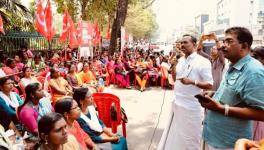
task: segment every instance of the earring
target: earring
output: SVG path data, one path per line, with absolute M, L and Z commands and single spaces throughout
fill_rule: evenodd
M 48 142 L 46 138 L 45 141 L 45 145 L 48 145 Z

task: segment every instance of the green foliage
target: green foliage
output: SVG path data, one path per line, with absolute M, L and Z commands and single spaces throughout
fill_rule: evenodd
M 65 9 L 66 8 L 67 8 L 69 13 L 74 21 L 76 21 L 77 20 L 79 8 L 78 9 L 79 4 L 79 0 L 56 0 L 54 1 L 57 7 L 57 11 L 59 14 L 63 14 Z
M 116 0 L 55 0 L 55 2 L 57 6 L 57 12 L 63 15 L 65 7 L 67 7 L 70 14 L 74 21 L 78 20 L 80 15 L 81 16 L 83 20 L 87 20 L 97 22 L 100 24 L 104 24 L 107 23 L 107 17 L 105 16 L 111 15 L 113 16 L 115 12 L 116 6 Z
M 136 38 L 147 38 L 151 37 L 153 33 L 157 30 L 157 24 L 155 20 L 155 16 L 151 8 L 152 7 L 145 8 L 144 10 L 144 7 L 149 3 L 143 2 L 139 2 L 141 1 L 136 2 L 134 1 L 133 3 L 129 5 L 128 13 L 126 21 L 125 26 L 129 33 L 130 33 Z
M 55 4 L 57 5 L 57 12 L 61 14 L 65 13 L 64 12 L 64 8 L 67 7 L 69 12 L 75 22 L 79 19 L 79 16 L 82 16 L 82 19 L 94 22 L 98 22 L 102 31 L 102 35 L 106 34 L 108 27 L 108 23 L 110 19 L 111 27 L 116 13 L 118 0 L 55 0 Z M 146 37 L 146 38 L 151 37 L 154 32 L 156 31 L 157 27 L 155 20 L 155 16 L 152 11 L 151 7 L 146 7 L 154 1 L 152 0 L 129 0 L 129 7 L 126 21 L 125 26 L 129 33 L 133 34 L 133 36 L 137 38 Z
M 32 16 L 27 8 L 21 4 L 20 0 L 0 0 L 0 13 L 3 19 L 4 23 L 4 27 L 6 31 L 12 30 L 25 31 L 31 31 L 33 28 L 33 21 Z

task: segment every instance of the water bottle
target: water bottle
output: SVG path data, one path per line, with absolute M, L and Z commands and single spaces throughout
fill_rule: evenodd
M 99 78 L 99 84 L 100 86 L 104 86 L 104 80 L 101 78 Z

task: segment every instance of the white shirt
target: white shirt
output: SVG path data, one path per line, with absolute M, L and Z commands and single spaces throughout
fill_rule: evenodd
M 0 70 L 0 77 L 5 77 L 6 76 L 5 72 L 1 69 Z
M 198 101 L 194 96 L 202 92 L 202 89 L 194 85 L 186 85 L 182 84 L 180 80 L 177 80 L 177 78 L 180 78 L 185 77 L 190 79 L 194 81 L 195 80 L 199 82 L 200 81 L 205 81 L 213 85 L 213 81 L 211 69 L 211 64 L 209 60 L 199 55 L 195 52 L 194 52 L 186 58 L 184 56 L 180 58 L 176 67 L 176 80 L 175 85 L 174 92 L 175 97 L 174 102 L 176 104 L 185 107 L 185 108 L 194 110 L 201 109 L 200 103 Z

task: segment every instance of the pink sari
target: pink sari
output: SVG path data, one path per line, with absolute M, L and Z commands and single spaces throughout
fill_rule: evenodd
M 120 83 L 121 87 L 129 87 L 130 85 L 130 81 L 129 76 L 128 74 L 124 74 L 118 73 L 117 69 L 118 70 L 123 70 L 123 65 L 121 64 L 117 64 L 113 65 L 115 66 L 115 76 L 116 80 Z

